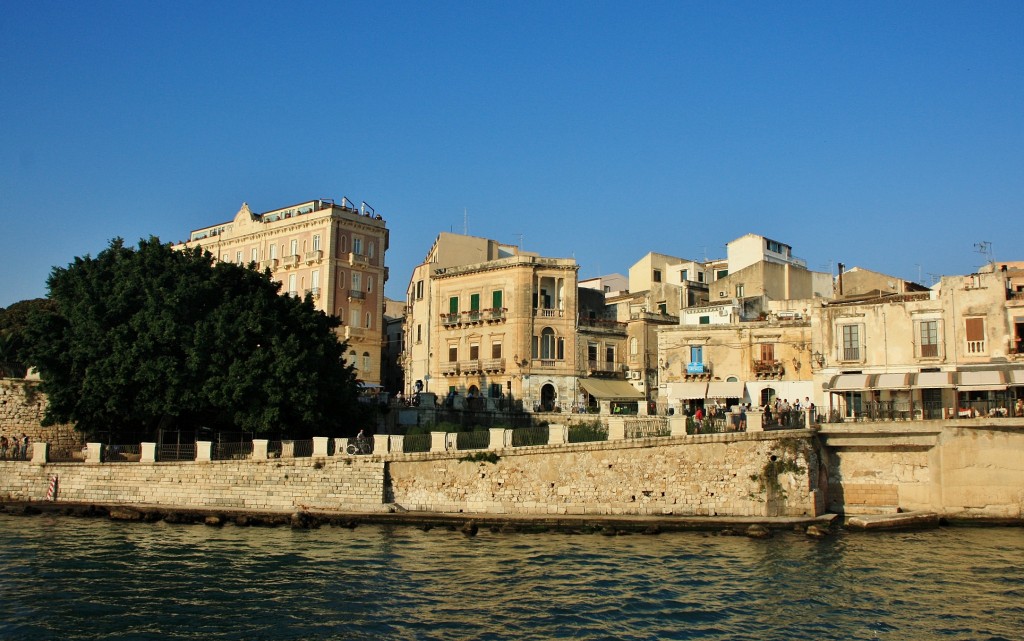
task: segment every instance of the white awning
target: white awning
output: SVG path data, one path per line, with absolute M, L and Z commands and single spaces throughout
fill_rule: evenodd
M 732 398 L 741 399 L 744 397 L 744 383 L 738 381 L 728 382 L 717 381 L 708 383 L 706 398 L 713 398 L 728 399 Z
M 1003 372 L 996 370 L 981 370 L 977 371 L 966 371 L 958 373 L 959 381 L 957 387 L 958 391 L 999 391 L 1007 389 L 1007 385 L 1003 377 Z
M 877 376 L 873 389 L 909 389 L 910 385 L 909 381 L 910 375 L 906 373 L 886 373 Z
M 1015 386 L 1024 386 L 1024 369 L 1015 369 L 1010 372 L 1010 385 Z
M 920 388 L 949 388 L 953 387 L 952 372 L 920 372 L 916 378 L 915 387 Z
M 700 399 L 705 399 L 707 387 L 707 382 L 676 382 L 668 384 L 668 397 L 671 399 L 683 400 Z
M 868 384 L 868 380 L 869 376 L 864 374 L 843 374 L 833 377 L 828 388 L 833 392 L 840 391 L 852 391 L 869 389 Z

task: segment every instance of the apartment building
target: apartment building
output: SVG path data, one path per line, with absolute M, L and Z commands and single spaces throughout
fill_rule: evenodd
M 244 203 L 232 220 L 192 231 L 188 240 L 180 244 L 178 248 L 200 247 L 221 261 L 255 265 L 260 270 L 269 269 L 273 279 L 281 283 L 284 296 L 311 296 L 315 307 L 342 320 L 338 336 L 348 342 L 348 360 L 355 365 L 358 378 L 368 385 L 380 385 L 383 329 L 383 290 L 389 273 L 384 261 L 390 237 L 384 219 L 365 203 L 357 207 L 344 197 L 339 205 L 328 199 L 311 200 L 257 214 Z
M 1017 291 L 1016 273 L 991 266 L 975 274 L 945 277 L 928 291 L 890 292 L 874 290 L 873 296 L 830 300 L 814 311 L 816 355 L 821 365 L 818 374 L 822 387 L 828 392 L 828 408 L 845 417 L 879 413 L 888 418 L 942 418 L 991 414 L 1004 415 L 1013 411 L 1014 400 L 1024 397 L 1024 355 L 1021 348 L 1024 331 L 1024 296 Z

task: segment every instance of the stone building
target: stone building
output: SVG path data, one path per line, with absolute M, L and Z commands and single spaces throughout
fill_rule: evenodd
M 355 365 L 358 378 L 366 384 L 375 385 L 381 382 L 384 286 L 388 277 L 385 256 L 389 241 L 389 232 L 383 218 L 364 202 L 358 209 L 344 197 L 339 205 L 323 198 L 261 213 L 253 213 L 245 203 L 231 220 L 192 231 L 188 240 L 176 247 L 200 247 L 221 261 L 255 265 L 259 270 L 270 269 L 273 278 L 282 284 L 282 294 L 293 296 L 310 295 L 317 308 L 342 320 L 339 336 L 348 342 L 348 360 Z
M 1019 348 L 1024 316 L 1024 296 L 1019 296 L 1008 270 L 987 269 L 970 275 L 945 277 L 928 291 L 888 292 L 873 288 L 867 295 L 827 301 L 814 310 L 816 357 L 821 365 L 817 376 L 828 393 L 828 407 L 842 417 L 878 415 L 882 418 L 935 418 L 982 415 L 1005 415 L 1014 411 L 1015 399 L 1024 398 L 1024 356 Z

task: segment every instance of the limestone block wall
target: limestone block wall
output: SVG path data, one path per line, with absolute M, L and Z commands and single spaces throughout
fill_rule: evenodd
M 816 487 L 818 459 L 812 447 L 813 437 L 808 432 L 798 439 L 781 437 L 777 434 L 761 433 L 697 436 L 499 450 L 497 462 L 470 461 L 450 456 L 424 455 L 394 456 L 389 466 L 390 485 L 394 502 L 407 509 L 424 511 L 509 514 L 558 514 L 736 516 L 820 515 L 824 502 Z M 802 471 L 778 473 L 776 482 L 764 483 L 765 465 L 774 458 L 792 460 Z M 793 442 L 803 443 L 810 455 L 794 454 Z
M 44 428 L 40 425 L 46 406 L 46 397 L 38 391 L 38 382 L 21 379 L 0 379 L 0 434 L 10 437 L 27 434 L 32 442 L 44 441 L 50 443 L 51 448 L 80 449 L 83 443 L 72 425 L 60 425 Z
M 826 456 L 825 467 L 827 475 L 828 510 L 848 514 L 864 514 L 901 511 L 934 511 L 947 518 L 1013 520 L 1024 518 L 1024 420 L 1011 418 L 933 421 L 830 426 L 820 432 Z
M 0 497 L 16 500 L 44 501 L 46 497 L 50 476 L 58 476 L 58 501 L 112 505 L 116 504 L 235 509 L 259 511 L 327 510 L 332 511 L 374 511 L 382 509 L 384 492 L 384 464 L 381 460 L 329 458 L 324 459 L 298 458 L 264 461 L 236 461 L 90 464 L 82 463 L 52 463 L 41 465 L 24 462 L 0 462 Z

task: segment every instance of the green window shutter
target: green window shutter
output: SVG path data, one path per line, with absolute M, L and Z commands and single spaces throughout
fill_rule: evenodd
M 450 297 L 449 302 L 449 310 L 451 314 L 457 314 L 459 311 L 459 301 L 458 297 Z
M 471 294 L 470 309 L 472 311 L 479 311 L 480 307 L 480 293 Z
M 492 295 L 492 307 L 495 309 L 500 309 L 503 307 L 503 303 L 502 296 L 503 292 L 500 290 L 495 290 Z

